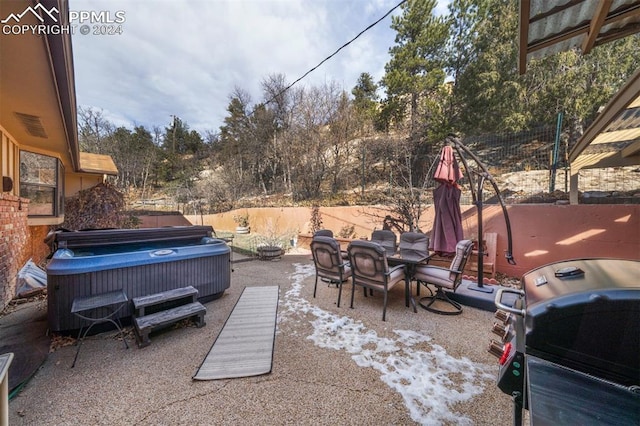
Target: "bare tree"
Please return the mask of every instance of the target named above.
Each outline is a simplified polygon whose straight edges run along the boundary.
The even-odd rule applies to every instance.
[[[78,107],[78,130],[79,142],[81,151],[95,153],[108,154],[110,150],[110,146],[104,142],[115,130],[115,126],[105,118],[102,111],[90,107],[88,108]]]
[[[274,177],[278,175],[282,185],[282,188],[274,188],[274,190],[280,189],[288,192],[292,190],[291,176],[294,163],[292,156],[292,150],[294,143],[294,134],[293,123],[296,107],[300,100],[302,92],[298,89],[287,89],[288,85],[284,74],[272,74],[262,81],[264,104],[273,115],[273,121],[274,131],[268,152],[269,166]]]

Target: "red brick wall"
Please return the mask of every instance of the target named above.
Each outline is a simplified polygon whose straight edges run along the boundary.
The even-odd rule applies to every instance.
[[[38,226],[29,226],[29,231],[28,248],[27,253],[21,264],[22,265],[28,260],[30,259],[38,266],[44,269],[45,265],[44,264],[47,257],[50,253],[49,247],[44,242],[45,239],[50,229],[50,225],[42,225]]]
[[[8,303],[15,295],[17,273],[24,263],[29,258],[30,232],[27,224],[28,200],[9,194],[0,194],[0,310],[4,309]]]

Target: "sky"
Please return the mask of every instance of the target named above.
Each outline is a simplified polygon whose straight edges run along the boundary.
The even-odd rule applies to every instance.
[[[465,357],[457,358],[447,353],[443,347],[435,344],[430,336],[411,330],[393,330],[396,338],[379,337],[374,330],[366,328],[363,323],[348,316],[340,316],[324,310],[304,299],[301,295],[304,280],[315,275],[313,263],[296,265],[296,271],[291,276],[292,288],[285,293],[278,312],[278,323],[301,314],[311,314],[313,331],[307,338],[320,347],[349,353],[353,361],[361,368],[372,368],[378,371],[382,382],[401,395],[413,420],[420,424],[429,425],[451,424],[462,425],[472,425],[472,420],[456,410],[457,404],[472,400],[490,386],[495,386],[496,366],[476,363]],[[438,368],[424,368],[430,365]]]
[[[113,124],[130,128],[141,124],[150,130],[155,126],[170,127],[174,115],[202,134],[218,131],[224,120],[231,95],[237,86],[251,96],[252,105],[264,101],[260,83],[271,74],[283,74],[289,84],[295,81],[397,5],[401,0],[138,0],[70,0],[70,11],[95,13],[82,23],[79,18],[70,22],[78,27],[72,37],[77,103],[79,107],[98,109]],[[294,86],[317,86],[334,82],[350,93],[361,73],[368,72],[377,82],[383,75],[389,49],[394,43],[395,32],[390,29],[390,15]],[[439,0],[437,13],[445,14],[448,0]],[[81,25],[87,25],[88,35],[80,31]],[[102,30],[113,34],[94,34]]]

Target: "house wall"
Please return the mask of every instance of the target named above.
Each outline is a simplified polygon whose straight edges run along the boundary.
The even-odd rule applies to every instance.
[[[6,193],[0,193],[0,310],[4,309],[10,300],[15,296],[17,277],[17,273],[29,256],[30,235],[29,228],[27,224],[28,200]]]
[[[49,230],[48,224],[62,221],[64,217],[54,218],[43,218],[31,219],[29,224],[27,219],[29,204],[29,200],[18,196],[19,192],[19,160],[20,146],[2,126],[0,126],[0,169],[2,176],[11,178],[13,185],[13,190],[5,192],[0,192],[0,310],[2,310],[15,295],[18,270],[30,259],[39,266],[49,254],[44,239]],[[65,173],[65,191],[68,195],[97,184],[102,181],[102,175]],[[56,156],[55,152],[46,154]],[[38,222],[43,222],[38,225],[32,225]]]
[[[69,197],[74,195],[78,193],[79,191],[91,188],[95,186],[104,181],[103,175],[98,174],[78,173],[73,173],[65,172],[65,197]]]
[[[19,151],[18,146],[5,130],[0,125],[0,169],[2,176],[10,178],[13,182],[13,189],[8,193],[13,194],[18,194],[18,167]]]

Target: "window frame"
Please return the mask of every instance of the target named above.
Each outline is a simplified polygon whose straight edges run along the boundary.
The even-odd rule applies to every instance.
[[[33,214],[29,208],[28,217],[33,218],[52,218],[64,216],[64,166],[62,162],[59,158],[53,156],[26,150],[20,150],[19,155],[20,166],[22,163],[23,153],[44,157],[55,160],[55,178],[53,184],[42,182],[35,183],[23,180],[23,176],[22,166],[19,169],[19,186],[18,191],[21,197],[31,199],[28,195],[28,191],[23,192],[23,187],[32,188],[42,188],[53,189],[52,206],[52,214]]]

